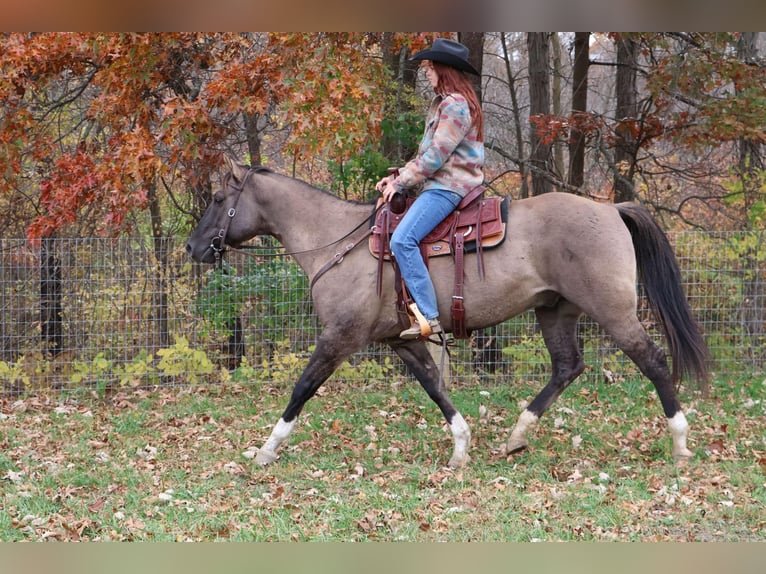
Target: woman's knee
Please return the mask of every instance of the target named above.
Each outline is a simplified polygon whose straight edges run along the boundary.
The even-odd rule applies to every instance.
[[[405,252],[409,249],[417,248],[418,246],[416,241],[410,239],[404,234],[397,233],[398,229],[392,234],[390,241],[390,247],[395,256],[399,255]]]

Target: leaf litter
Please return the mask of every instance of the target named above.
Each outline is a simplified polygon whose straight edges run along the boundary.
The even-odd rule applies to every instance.
[[[203,388],[187,391],[124,391],[104,400],[56,400],[45,397],[0,402],[0,475],[7,520],[0,528],[4,540],[410,540],[579,540],[672,541],[763,540],[766,484],[766,449],[761,398],[732,405],[719,399],[694,404],[691,441],[697,456],[684,467],[672,465],[663,417],[624,405],[631,414],[603,410],[595,392],[581,392],[584,402],[569,401],[544,420],[530,438],[531,449],[507,460],[498,447],[507,437],[519,404],[493,403],[488,394],[479,395],[476,413],[464,413],[474,432],[471,463],[463,470],[445,468],[452,440],[435,407],[406,389],[360,398],[357,390],[329,388],[308,407],[277,464],[262,470],[252,459],[280,412],[286,393],[260,392],[254,387]]]

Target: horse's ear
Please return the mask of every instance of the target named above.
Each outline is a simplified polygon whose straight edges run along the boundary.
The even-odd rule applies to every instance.
[[[242,180],[247,172],[247,168],[229,156],[225,156],[225,161],[227,166],[236,180]]]

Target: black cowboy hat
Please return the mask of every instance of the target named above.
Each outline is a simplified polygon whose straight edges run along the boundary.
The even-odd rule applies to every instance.
[[[431,48],[421,51],[411,57],[411,60],[427,60],[439,62],[450,66],[462,71],[468,72],[476,75],[480,75],[468,61],[469,49],[461,43],[455,41],[443,38],[438,38],[433,43]]]

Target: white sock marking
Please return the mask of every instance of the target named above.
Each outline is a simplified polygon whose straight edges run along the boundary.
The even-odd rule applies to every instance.
[[[453,417],[450,427],[454,440],[454,450],[452,460],[464,461],[470,445],[470,439],[471,435],[470,428],[460,413],[456,413]]]
[[[691,454],[687,447],[687,438],[689,425],[682,411],[678,411],[672,418],[668,419],[668,426],[673,439],[673,456],[690,456]]]
[[[539,417],[530,411],[526,409],[521,413],[508,441],[525,441],[527,432],[537,424],[539,420]]]
[[[291,422],[287,423],[281,417],[274,427],[269,438],[261,449],[268,451],[275,452],[290,435],[296,424],[297,418]]]

